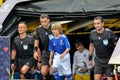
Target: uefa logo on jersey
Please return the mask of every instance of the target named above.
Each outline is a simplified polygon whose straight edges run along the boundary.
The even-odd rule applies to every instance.
[[[28,49],[28,45],[23,45],[23,49],[26,50]]]
[[[104,45],[108,45],[108,39],[104,39],[103,42]]]

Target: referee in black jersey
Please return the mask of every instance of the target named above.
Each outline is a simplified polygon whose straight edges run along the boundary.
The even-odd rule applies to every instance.
[[[52,35],[51,26],[50,21],[50,17],[46,14],[41,14],[40,17],[40,21],[41,25],[37,28],[35,37],[34,50],[34,57],[37,61],[38,59],[38,65],[41,65],[41,72],[43,76],[44,80],[46,80],[47,75],[49,70],[49,61],[50,53],[48,49],[49,43],[49,41]],[[37,49],[40,49],[40,53],[36,52],[39,50]],[[51,69],[50,70],[51,72]]]
[[[94,20],[94,25],[95,29],[91,31],[91,33],[89,37],[90,39],[89,54],[90,52],[89,60],[89,64],[93,65],[92,64],[92,55],[94,51],[94,48],[96,53],[96,54],[94,67],[94,80],[101,80],[103,74],[105,74],[107,76],[107,80],[113,80],[113,65],[108,64],[108,62],[111,56],[117,41],[117,37],[110,29],[106,28],[104,28],[104,22],[102,17],[98,16],[99,17],[95,17]]]
[[[27,27],[27,26],[25,22],[20,22],[18,26],[18,30],[19,36],[15,37],[13,42],[11,56],[11,69],[14,70],[15,68],[14,61],[16,56],[18,60],[18,66],[20,74],[20,78],[23,79],[27,79],[26,75],[29,70],[34,70],[35,62],[34,58],[33,57],[34,42],[34,38],[31,36],[27,34],[26,35]]]

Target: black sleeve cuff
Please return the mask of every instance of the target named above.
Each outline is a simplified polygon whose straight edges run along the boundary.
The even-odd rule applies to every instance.
[[[34,47],[34,51],[36,51],[37,53],[38,47]]]
[[[92,59],[92,55],[89,56],[89,61],[93,60]]]
[[[36,61],[39,63],[41,63],[41,61]]]
[[[11,64],[14,64],[15,60],[13,59],[11,59]]]

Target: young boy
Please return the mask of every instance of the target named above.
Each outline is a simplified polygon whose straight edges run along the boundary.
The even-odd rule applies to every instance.
[[[89,66],[88,61],[89,63],[89,51],[88,50],[84,48],[84,44],[81,42],[79,41],[75,43],[75,48],[76,46],[77,51],[75,51],[73,59],[74,59],[73,62],[73,80],[90,80],[90,70],[92,67],[93,66]]]
[[[50,56],[49,63],[51,67],[52,65],[52,71],[54,76],[56,80],[64,80],[66,76],[67,80],[72,80],[71,68],[70,59],[70,55],[69,53],[70,49],[70,45],[67,37],[63,34],[62,35],[63,30],[61,24],[57,23],[56,23],[54,24],[53,24],[51,29],[54,36],[52,37],[51,38],[49,45]]]

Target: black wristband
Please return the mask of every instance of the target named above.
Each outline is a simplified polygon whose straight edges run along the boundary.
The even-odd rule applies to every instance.
[[[92,55],[89,55],[89,61],[93,60],[92,59]]]
[[[13,59],[11,59],[11,64],[14,64],[15,60]]]
[[[36,51],[37,53],[38,47],[34,47],[34,51]]]
[[[36,61],[39,63],[41,63],[41,61]]]

